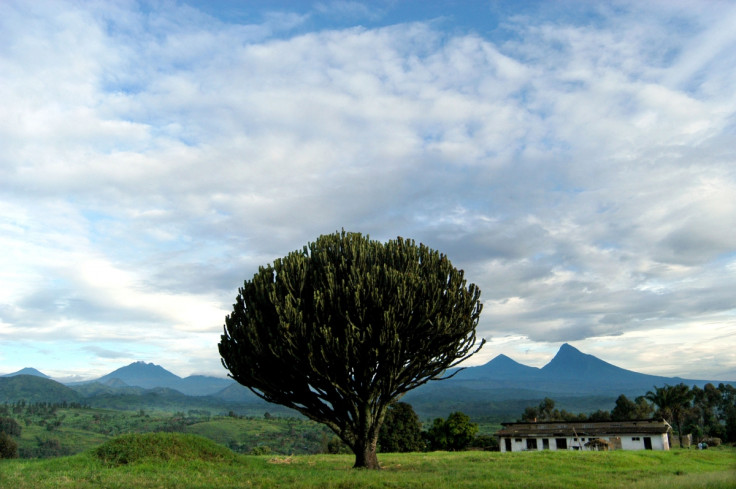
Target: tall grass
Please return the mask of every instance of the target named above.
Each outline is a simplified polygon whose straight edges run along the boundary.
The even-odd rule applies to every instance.
[[[129,439],[123,443],[69,457],[46,460],[20,460],[0,461],[0,488],[14,489],[139,487],[144,488],[328,488],[336,489],[365,488],[593,488],[598,489],[632,487],[636,489],[671,488],[702,488],[723,489],[736,487],[736,450],[728,448],[701,451],[675,450],[668,452],[543,452],[501,453],[481,452],[402,454],[379,454],[383,471],[352,470],[353,457],[338,455],[291,456],[246,456],[236,455],[199,437],[189,435],[172,441],[169,435],[158,434],[156,439]],[[111,463],[102,452],[125,456],[127,463]]]

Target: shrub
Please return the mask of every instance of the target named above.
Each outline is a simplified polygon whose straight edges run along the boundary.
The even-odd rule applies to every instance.
[[[203,437],[178,433],[147,433],[145,434],[133,434],[123,435],[110,440],[94,450],[93,455],[101,461],[111,465],[120,465],[129,464],[145,460],[155,460],[153,461],[180,459],[186,460],[223,461],[233,461],[236,455],[229,449]]]
[[[5,432],[7,435],[15,437],[20,437],[22,431],[21,427],[15,419],[7,417],[0,417],[0,431]]]
[[[16,442],[6,433],[4,431],[0,431],[0,459],[9,458],[18,458],[18,446]]]
[[[381,452],[408,452],[423,451],[426,445],[422,437],[421,424],[418,417],[410,404],[402,402],[395,402],[389,406],[384,422],[379,433],[378,442]]]
[[[426,434],[431,450],[442,450],[457,451],[465,449],[473,439],[478,430],[478,425],[470,422],[470,418],[462,412],[453,412],[445,421],[441,418],[435,419],[433,425]]]

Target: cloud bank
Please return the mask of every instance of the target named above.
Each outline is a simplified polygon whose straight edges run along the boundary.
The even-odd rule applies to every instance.
[[[501,353],[531,364],[544,364],[564,341],[619,365],[651,373],[697,377],[736,373],[734,287],[736,283],[736,95],[733,90],[736,74],[736,9],[732,4],[618,3],[609,8],[569,2],[557,13],[543,7],[494,14],[487,30],[463,24],[458,14],[391,21],[391,6],[357,2],[319,2],[302,11],[264,7],[256,13],[211,12],[193,3],[77,2],[11,2],[0,3],[0,148],[0,366],[32,366],[65,375],[110,371],[128,360],[155,361],[178,373],[222,373],[215,344],[240,284],[261,266],[322,235],[345,227],[380,240],[408,236],[444,252],[481,288],[485,305],[479,332],[491,340],[476,363]]]

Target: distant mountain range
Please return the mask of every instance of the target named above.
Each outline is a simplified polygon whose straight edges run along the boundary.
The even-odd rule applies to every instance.
[[[499,355],[485,365],[463,369],[451,378],[440,382],[431,382],[408,393],[402,400],[411,403],[419,415],[436,416],[459,410],[475,416],[520,412],[535,401],[548,397],[554,399],[560,408],[578,412],[612,408],[614,399],[621,394],[633,397],[644,394],[655,386],[672,385],[683,382],[690,386],[719,382],[647,375],[624,369],[582,352],[564,343],[553,359],[541,369],[523,365],[504,355]],[[32,402],[81,402],[100,407],[131,409],[158,407],[169,408],[201,407],[209,409],[262,410],[277,412],[286,409],[266,403],[232,379],[197,375],[182,378],[153,363],[135,362],[92,381],[62,384],[31,367],[0,377],[0,402],[13,402],[22,399]]]
[[[160,387],[169,388],[190,396],[203,396],[212,395],[235,383],[232,379],[197,375],[182,378],[153,363],[137,362],[118,369],[94,381],[110,386],[121,386],[121,384],[149,389]]]
[[[648,375],[621,368],[582,352],[568,344],[563,344],[553,359],[541,369],[521,364],[502,354],[482,366],[466,368],[447,380],[440,382],[431,382],[406,394],[404,400],[412,404],[418,412],[424,407],[441,402],[450,410],[461,410],[469,414],[506,410],[511,401],[543,399],[549,397],[555,400],[558,407],[575,412],[580,412],[601,409],[612,410],[616,398],[622,393],[633,399],[644,394],[655,386],[672,385],[683,383],[689,386],[697,385],[701,387],[709,382],[716,385],[721,381],[683,379],[683,378]],[[494,408],[494,403],[499,404],[498,409]]]
[[[523,385],[524,388],[551,394],[582,395],[623,393],[629,395],[652,389],[653,385],[674,384],[684,382],[690,385],[702,385],[714,381],[698,380],[686,380],[682,378],[648,375],[621,368],[582,352],[568,344],[563,344],[556,355],[548,364],[541,368],[530,367],[519,363],[504,355],[499,355],[483,366],[463,370],[454,377],[455,384],[476,389],[508,388]]]

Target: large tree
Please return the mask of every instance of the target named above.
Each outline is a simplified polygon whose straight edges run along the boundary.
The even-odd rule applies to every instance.
[[[677,429],[680,446],[682,448],[682,423],[687,410],[689,409],[692,396],[690,389],[685,384],[681,383],[674,386],[666,385],[663,387],[654,387],[655,391],[647,391],[645,398],[658,407],[658,415],[665,419],[668,423],[674,423]]]
[[[456,269],[445,255],[413,241],[400,238],[383,243],[360,234],[343,232],[323,236],[267,266],[260,267],[257,273],[240,288],[232,313],[227,316],[219,348],[223,363],[233,379],[246,386],[263,399],[295,409],[309,418],[328,426],[355,452],[355,467],[379,468],[376,452],[377,437],[388,406],[408,391],[441,376],[480,349],[475,332],[481,311],[480,290],[465,280],[463,271]]]

